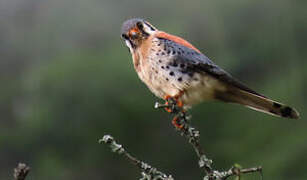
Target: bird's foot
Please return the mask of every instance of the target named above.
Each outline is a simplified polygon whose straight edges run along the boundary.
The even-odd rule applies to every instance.
[[[168,106],[164,108],[167,112],[172,113],[172,110],[169,106],[168,108],[169,104],[168,101],[165,102],[165,106]]]
[[[183,108],[183,103],[180,99],[181,94],[177,96],[165,96],[164,99],[166,101],[165,104],[161,104],[157,103],[155,104],[155,108],[163,108],[168,112],[175,115],[172,121],[172,123],[175,127],[175,128],[179,130],[184,128],[184,124],[186,123],[187,119],[185,110]]]
[[[182,93],[179,94],[173,97],[169,95],[166,95],[164,98],[166,102],[165,103],[165,107],[166,105],[165,109],[167,112],[172,113],[174,110],[174,106],[176,106],[180,108],[184,107],[183,106],[183,102],[180,100],[179,99],[182,94]]]
[[[167,107],[164,108],[167,112],[172,113],[172,109],[171,106],[169,102],[172,97],[170,95],[166,95],[164,98],[166,102],[165,101],[165,106]]]
[[[172,123],[176,128],[181,129],[183,128],[183,124],[181,124],[180,119],[176,116],[175,116],[172,121]]]

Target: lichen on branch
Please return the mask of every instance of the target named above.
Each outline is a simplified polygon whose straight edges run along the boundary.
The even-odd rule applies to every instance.
[[[142,178],[141,176],[140,180],[174,180],[171,175],[167,175],[159,171],[155,168],[144,162],[139,160],[135,157],[130,154],[124,149],[122,145],[117,143],[113,137],[109,135],[104,135],[104,137],[98,141],[100,142],[98,143],[104,143],[108,145],[111,149],[113,153],[114,152],[124,156],[126,158],[133,164],[137,166],[141,171],[141,172]]]
[[[259,172],[262,180],[262,166],[257,167],[249,168],[244,169],[238,166],[233,166],[227,171],[221,171],[213,169],[213,161],[207,157],[204,150],[200,144],[200,133],[198,130],[191,126],[190,121],[191,117],[187,115],[187,113],[180,105],[179,107],[175,99],[169,98],[165,104],[156,103],[155,106],[156,109],[167,109],[167,111],[174,115],[173,123],[177,131],[180,135],[185,137],[192,146],[196,153],[199,159],[198,163],[200,168],[205,171],[205,175],[203,180],[225,180],[230,177],[235,176],[239,179],[242,174],[252,173]],[[141,170],[142,176],[141,180],[174,180],[174,178],[170,175],[165,174],[153,167],[144,162],[139,160],[131,155],[119,144],[117,144],[113,137],[109,135],[105,135],[102,139],[99,140],[100,144],[102,142],[109,145],[112,151],[122,155],[126,157],[129,161],[135,165]]]
[[[14,175],[13,173],[14,179],[15,180],[25,180],[27,175],[28,175],[28,174],[30,170],[30,166],[29,168],[26,164],[22,163],[18,163],[18,165],[14,170]]]

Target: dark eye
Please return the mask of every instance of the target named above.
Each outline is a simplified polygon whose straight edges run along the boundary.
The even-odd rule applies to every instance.
[[[137,22],[137,24],[136,24],[139,29],[143,29],[143,25],[142,22]]]
[[[138,34],[135,32],[131,32],[131,36],[129,36],[133,39],[137,39],[138,38]]]
[[[122,38],[128,40],[129,38],[126,34],[122,34]]]

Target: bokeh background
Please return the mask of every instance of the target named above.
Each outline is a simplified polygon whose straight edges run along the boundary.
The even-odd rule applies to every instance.
[[[235,162],[245,167],[263,165],[265,179],[294,180],[307,179],[307,125],[306,121],[307,57],[307,0],[281,0],[277,1],[251,0],[166,1],[162,0],[151,1],[131,0],[122,1],[114,0],[0,0],[0,175],[0,179],[12,179],[13,168],[20,162],[26,162],[32,169],[27,179],[51,179],[64,180],[101,179],[105,180],[122,179],[136,179],[140,177],[139,171],[120,156],[111,153],[106,146],[98,144],[98,139],[105,134],[111,134],[134,155],[178,179],[201,179],[204,174],[198,168],[196,155],[186,141],[175,132],[170,122],[171,118],[167,113],[154,109],[153,105],[157,100],[141,82],[134,71],[130,54],[120,39],[120,28],[123,21],[133,17],[141,17],[146,19],[158,28],[187,39],[219,65],[256,90],[274,99],[296,107],[303,117],[298,121],[278,118],[250,110],[240,106],[218,103],[204,103],[192,109],[193,123],[201,132],[201,142],[205,148],[209,157],[213,159],[215,167],[219,169],[229,169]],[[260,179],[259,175],[246,175],[244,179]]]

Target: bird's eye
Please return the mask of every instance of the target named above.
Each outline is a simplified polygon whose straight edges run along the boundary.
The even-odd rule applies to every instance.
[[[143,25],[142,22],[137,22],[137,24],[136,24],[139,29],[143,29]]]
[[[126,34],[122,34],[122,38],[128,40],[129,38]]]
[[[131,37],[132,39],[136,39],[138,36],[138,34],[137,33],[133,31],[132,33],[131,31]]]

